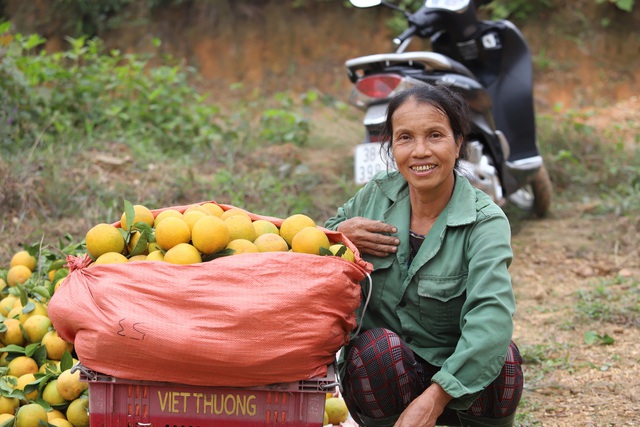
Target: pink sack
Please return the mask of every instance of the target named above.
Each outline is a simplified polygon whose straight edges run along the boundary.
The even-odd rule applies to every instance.
[[[62,338],[73,343],[80,362],[89,369],[120,378],[215,386],[255,386],[308,379],[326,374],[327,365],[333,362],[337,351],[348,342],[350,333],[356,326],[355,310],[360,304],[360,283],[371,270],[371,265],[362,260],[354,246],[342,234],[323,229],[332,243],[343,242],[357,254],[355,263],[333,256],[321,256],[289,252],[250,253],[223,257],[199,264],[177,265],[162,262],[142,261],[86,267],[90,259],[69,257],[68,261],[72,271],[50,300],[48,310],[55,329]],[[283,220],[251,214],[253,219],[267,219],[279,226]]]

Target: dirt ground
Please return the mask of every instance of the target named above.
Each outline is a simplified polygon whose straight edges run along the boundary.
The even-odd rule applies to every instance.
[[[640,317],[638,301],[640,271],[639,246],[640,216],[634,220],[599,216],[594,218],[579,207],[574,212],[554,215],[546,219],[524,222],[513,237],[515,258],[511,271],[517,300],[514,338],[521,348],[528,362],[525,366],[526,386],[523,399],[524,409],[536,422],[527,425],[562,426],[640,426]],[[613,345],[587,344],[584,335],[590,331],[613,338]],[[599,293],[606,294],[601,307],[594,303],[585,307],[582,295]],[[614,312],[609,320],[591,319],[584,315],[598,310]]]
[[[523,425],[562,426],[640,426],[640,235],[640,211],[628,217],[593,215],[594,203],[554,209],[548,218],[519,222],[513,236],[514,262],[511,269],[517,301],[514,338],[523,352],[526,362],[525,369],[526,381],[521,413],[528,413]],[[584,111],[585,123],[593,126],[605,136],[611,131],[622,137],[629,148],[637,147],[640,102],[635,96],[604,109]],[[587,340],[593,334],[606,339]]]

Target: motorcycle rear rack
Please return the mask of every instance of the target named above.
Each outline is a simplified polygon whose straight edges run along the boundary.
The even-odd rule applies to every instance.
[[[350,80],[354,83],[369,72],[381,72],[390,66],[402,64],[407,64],[412,67],[417,66],[425,69],[428,71],[450,71],[475,79],[475,77],[471,71],[462,64],[452,59],[440,54],[434,52],[412,51],[410,52],[375,54],[349,59],[345,63]]]

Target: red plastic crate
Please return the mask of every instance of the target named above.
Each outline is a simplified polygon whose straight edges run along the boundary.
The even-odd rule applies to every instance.
[[[222,387],[208,387],[148,381],[137,381],[121,379],[97,373],[81,368],[81,380],[89,383],[89,411],[91,427],[247,427],[251,426],[306,427],[322,427],[326,392],[333,392],[337,384],[335,370],[331,364],[326,377],[296,382],[275,384],[261,387],[244,388]]]

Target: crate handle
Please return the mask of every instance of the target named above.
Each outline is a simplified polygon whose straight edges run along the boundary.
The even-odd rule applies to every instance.
[[[97,376],[95,372],[90,370],[85,367],[79,362],[78,362],[71,368],[70,373],[74,373],[79,370],[82,373],[88,378],[91,380],[96,380]]]
[[[334,388],[340,386],[340,383],[338,382],[334,382],[332,383],[326,384],[322,384],[320,385],[320,389],[325,390],[332,388]]]

